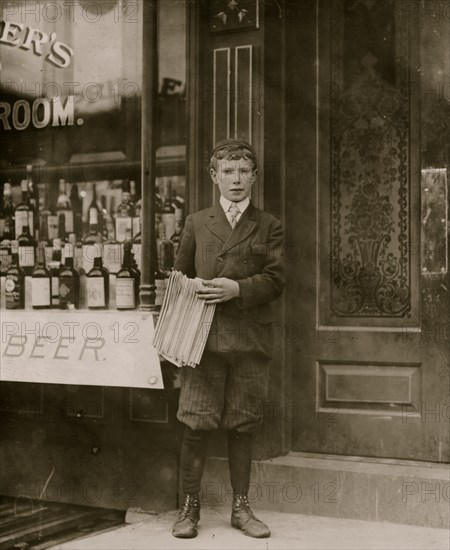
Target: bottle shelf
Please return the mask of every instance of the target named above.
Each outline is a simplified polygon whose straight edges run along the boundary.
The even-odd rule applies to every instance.
[[[5,276],[0,276],[0,309],[2,313],[2,320],[3,322],[4,312],[13,311],[17,312],[36,311],[32,306],[32,276],[25,276],[25,307],[22,309],[10,310],[6,309],[5,292]],[[59,303],[55,303],[49,308],[43,310],[50,315],[54,312],[61,312],[66,311],[70,312],[85,311],[89,311],[94,313],[98,311],[89,309],[87,305],[87,278],[85,274],[80,274],[80,299],[78,308],[63,309],[59,307]],[[109,307],[103,311],[113,310],[117,313],[121,314],[126,311],[134,311],[132,310],[116,310],[116,275],[110,273],[109,278]],[[134,309],[138,310],[138,306]]]
[[[72,249],[70,268],[75,276],[89,274],[93,267],[95,256],[101,256],[103,265],[110,274],[124,277],[123,270],[129,270],[135,280],[136,298],[129,309],[139,308],[139,281],[144,262],[153,266],[156,286],[156,306],[160,305],[165,287],[164,283],[173,267],[184,221],[185,211],[184,199],[185,187],[184,177],[173,176],[156,178],[155,209],[155,223],[156,247],[153,258],[142,250],[141,239],[141,219],[142,215],[141,194],[135,181],[127,178],[113,181],[68,182],[61,177],[57,190],[58,194],[49,194],[49,185],[39,184],[34,181],[32,165],[27,165],[26,178],[22,180],[20,186],[12,186],[10,182],[4,184],[3,201],[0,212],[2,223],[0,234],[0,275],[7,276],[8,265],[13,265],[12,248],[19,245],[17,260],[25,275],[31,276],[36,268],[36,250],[44,248],[45,255],[45,267],[39,276],[49,278],[46,269],[50,269],[56,280],[65,263],[65,251],[68,246]],[[91,297],[97,295],[95,289],[97,282],[92,274],[88,278]],[[124,301],[129,283],[120,281],[121,296]],[[127,241],[132,243],[131,252],[126,261],[123,251]],[[123,301],[119,304],[101,305],[97,307],[125,309]],[[10,280],[8,308],[13,309],[10,305],[11,293],[18,297]],[[46,283],[35,281],[34,288],[44,287]],[[74,300],[75,307],[83,309],[85,305]],[[103,293],[107,293],[108,285],[104,282]],[[32,302],[26,297],[27,307]],[[91,299],[90,307],[95,307]]]
[[[63,178],[67,181],[84,181],[87,175],[98,180],[109,180],[130,178],[139,179],[141,174],[141,163],[137,161],[122,160],[118,161],[96,161],[94,168],[91,161],[83,162],[71,162],[59,165],[40,163],[32,163],[32,177],[37,184],[50,182],[51,184],[58,185],[59,178]],[[156,177],[175,176],[183,176],[186,172],[185,147],[179,147],[174,151],[168,152],[161,148],[161,152],[156,159]],[[25,178],[27,173],[26,164],[17,166],[6,166],[0,167],[0,182],[9,180],[18,181]]]

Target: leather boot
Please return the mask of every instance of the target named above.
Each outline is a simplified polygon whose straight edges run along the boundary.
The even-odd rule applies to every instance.
[[[183,504],[179,512],[178,517],[173,526],[172,533],[174,537],[181,538],[193,538],[197,536],[197,524],[200,519],[200,502],[197,494],[186,494],[184,500]]]
[[[243,495],[235,494],[233,500],[231,522],[232,527],[240,529],[245,535],[256,538],[265,538],[270,537],[270,530],[267,525],[260,520],[255,516],[250,508],[247,496]]]

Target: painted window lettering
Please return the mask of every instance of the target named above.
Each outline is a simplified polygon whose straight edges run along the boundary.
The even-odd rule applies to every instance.
[[[45,52],[44,47],[48,50],[44,60],[59,68],[66,68],[70,63],[74,52],[72,48],[66,44],[57,40],[57,36],[54,32],[49,35],[41,30],[31,27],[27,27],[22,24],[11,21],[1,21],[0,43],[11,46],[17,46],[24,50],[29,50],[38,56],[43,56]]]
[[[43,128],[47,126],[70,126],[74,125],[75,112],[74,107],[74,96],[69,95],[64,101],[61,97],[47,98],[38,98],[31,103],[23,99],[17,101],[12,104],[5,102],[0,102],[0,128],[4,130],[10,130],[13,128],[17,130],[24,130],[31,125],[36,128]],[[77,119],[77,123],[80,124],[81,119]]]

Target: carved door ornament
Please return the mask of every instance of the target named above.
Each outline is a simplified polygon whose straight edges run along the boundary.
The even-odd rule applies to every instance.
[[[335,35],[335,43],[332,48],[332,74],[333,96],[336,100],[331,111],[331,187],[330,191],[331,229],[331,310],[335,316],[362,317],[405,317],[410,309],[411,297],[410,254],[409,142],[409,107],[408,96],[397,82],[406,82],[399,78],[385,78],[396,62],[386,68],[380,64],[388,65],[386,53],[381,62],[375,52],[382,51],[377,42],[383,40],[383,30],[364,39],[367,49],[355,57],[355,48],[350,53],[353,73],[349,79],[348,61],[345,83],[343,64],[345,54],[338,55],[350,38],[341,36],[346,29],[345,25]],[[365,21],[370,23],[375,4],[361,1],[358,9],[364,11]],[[391,34],[399,44],[403,38],[397,28],[394,33],[391,25]],[[372,17],[381,19],[388,25],[389,17],[378,11]],[[387,0],[384,11],[392,9],[393,3]],[[361,28],[359,32],[364,33],[367,29]],[[396,52],[392,50],[393,61]],[[372,31],[376,27],[372,21]]]

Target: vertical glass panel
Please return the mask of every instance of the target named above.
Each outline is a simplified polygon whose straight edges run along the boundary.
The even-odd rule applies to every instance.
[[[236,89],[235,96],[235,124],[234,133],[236,138],[252,142],[252,107],[248,92],[252,89],[252,45],[235,47],[235,85]]]
[[[450,77],[450,19],[448,15],[448,2],[425,0],[421,4],[421,82],[421,139],[422,163],[421,178],[422,206],[421,220],[422,224],[422,273],[427,275],[448,273],[448,242],[449,224],[448,201],[448,174],[450,143],[450,91],[449,87]]]
[[[159,167],[156,188],[158,202],[157,207],[157,231],[159,251],[160,269],[165,270],[166,245],[160,245],[164,239],[172,239],[175,244],[175,252],[182,228],[185,211],[186,185],[186,144],[187,134],[186,99],[186,0],[158,1],[158,69],[159,91],[157,101],[157,115],[158,135],[157,162]]]
[[[214,143],[230,137],[230,48],[219,48],[214,50],[213,83],[213,117],[213,141]]]
[[[421,170],[422,224],[422,269],[423,273],[448,273],[448,200],[447,191],[448,187],[447,168],[427,168]]]

